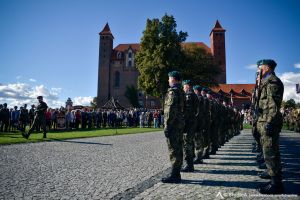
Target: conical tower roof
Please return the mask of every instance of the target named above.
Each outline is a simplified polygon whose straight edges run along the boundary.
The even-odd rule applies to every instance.
[[[103,29],[99,34],[100,35],[110,35],[114,38],[112,34],[109,26],[107,22]]]
[[[223,29],[223,28],[218,20],[217,20],[213,29],[212,29],[210,34],[213,32],[224,32],[227,30]]]

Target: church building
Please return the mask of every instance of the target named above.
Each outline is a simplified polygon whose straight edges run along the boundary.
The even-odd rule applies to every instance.
[[[101,107],[112,97],[117,100],[123,107],[131,107],[131,106],[128,100],[125,96],[126,86],[133,86],[137,88],[138,77],[139,73],[135,64],[135,54],[139,51],[140,45],[139,43],[120,44],[114,47],[113,43],[114,37],[107,23],[99,34],[100,38],[99,47],[98,80],[97,103]],[[225,30],[217,20],[216,23],[210,33],[210,48],[204,42],[186,42],[182,44],[184,46],[193,44],[203,48],[213,56],[216,62],[220,67],[222,71],[220,75],[215,79],[219,82],[219,87],[211,89],[215,92],[227,97],[230,96],[238,104],[234,106],[240,107],[250,103],[251,94],[255,84],[226,84],[226,64],[225,41]],[[161,108],[160,101],[157,99],[143,94],[143,92],[139,92],[138,96],[140,105],[147,108]]]

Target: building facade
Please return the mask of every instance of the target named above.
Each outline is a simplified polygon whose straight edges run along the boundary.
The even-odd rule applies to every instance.
[[[99,52],[98,75],[98,81],[97,102],[100,107],[104,105],[111,97],[118,100],[121,105],[125,107],[131,107],[131,106],[127,98],[125,97],[126,87],[131,86],[137,87],[138,77],[139,73],[135,64],[135,56],[141,45],[137,43],[125,44],[118,44],[115,48],[113,43],[114,37],[107,23],[99,34],[100,38],[99,43]],[[225,40],[225,31],[220,24],[218,20],[210,33],[210,48],[202,42],[187,42],[182,44],[183,46],[194,44],[203,48],[213,56],[216,62],[220,67],[222,71],[220,75],[216,79],[219,84],[226,84],[226,63]],[[149,108],[161,108],[160,102],[158,99],[145,95],[140,91],[138,95],[140,105]]]

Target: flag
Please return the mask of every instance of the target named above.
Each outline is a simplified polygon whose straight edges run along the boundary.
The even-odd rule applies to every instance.
[[[300,85],[298,84],[296,84],[296,93],[299,94],[300,92]]]

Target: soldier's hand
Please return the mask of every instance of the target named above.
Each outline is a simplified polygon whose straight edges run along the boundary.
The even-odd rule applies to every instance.
[[[266,135],[268,136],[272,136],[273,132],[273,125],[271,123],[267,123],[265,126]]]
[[[165,128],[164,131],[164,133],[166,138],[169,138],[169,130]]]

